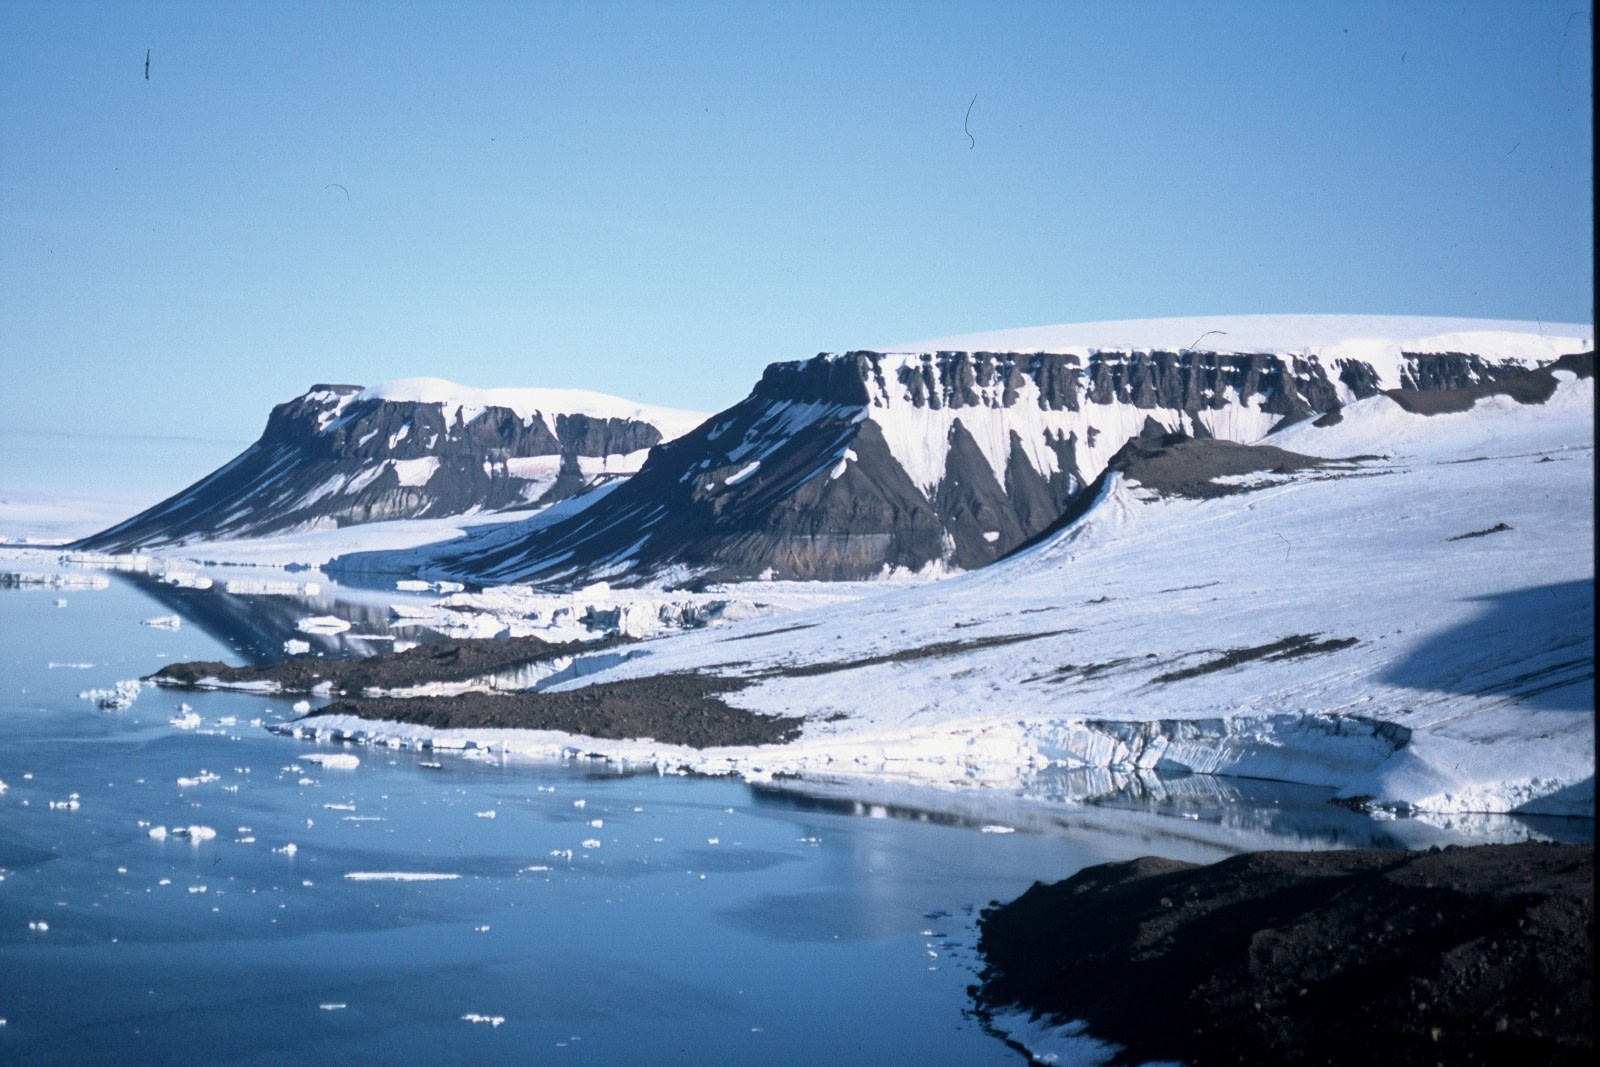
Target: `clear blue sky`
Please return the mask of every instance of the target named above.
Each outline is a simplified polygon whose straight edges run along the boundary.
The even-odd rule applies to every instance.
[[[481,386],[578,386],[675,406],[715,410],[744,396],[766,362],[922,336],[1069,321],[1208,313],[1357,312],[1593,321],[1591,9],[1575,0],[1474,3],[1089,2],[1013,3],[51,3],[0,3],[0,342],[7,430],[93,429],[253,440],[270,406],[325,380],[363,384],[427,374]]]

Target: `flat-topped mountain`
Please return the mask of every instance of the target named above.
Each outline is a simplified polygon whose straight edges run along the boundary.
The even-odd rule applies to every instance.
[[[316,385],[303,395],[273,408],[260,439],[228,464],[178,494],[137,515],[79,542],[75,547],[97,551],[122,552],[195,542],[258,537],[397,519],[432,518],[537,507],[638,469],[649,449],[692,428],[704,416],[577,390],[539,389],[476,390],[435,379],[407,379],[367,389],[350,385]]]
[[[975,568],[994,561],[1056,522],[1128,441],[1146,431],[1254,443],[1284,425],[1335,415],[1343,405],[1387,391],[1482,390],[1592,345],[1591,327],[1476,320],[1257,316],[1051,327],[929,342],[894,351],[855,351],[769,366],[749,397],[654,452],[630,480],[515,525],[499,527],[430,550],[354,554],[335,562],[334,571],[418,571],[425,576],[485,583],[575,584],[594,580],[687,582],[755,578],[860,579],[895,569]],[[1038,345],[1034,350],[979,347],[993,342]]]

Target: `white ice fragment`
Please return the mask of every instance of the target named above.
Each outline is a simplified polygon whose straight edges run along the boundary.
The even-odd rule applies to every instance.
[[[359,766],[360,760],[358,756],[347,753],[334,753],[328,754],[318,753],[304,757],[310,762],[318,764],[325,768],[344,769],[353,769]]]
[[[494,819],[497,813],[494,809],[487,810],[475,813],[477,817],[487,819]]]
[[[461,1019],[474,1023],[486,1023],[496,1028],[505,1022],[505,1017],[501,1016],[492,1016],[475,1013],[468,1013],[461,1016]]]
[[[202,884],[187,886],[187,891],[191,894],[202,894],[208,892],[208,887]]]
[[[275,853],[283,854],[291,857],[297,853],[298,849],[297,845],[291,842],[271,850]]]
[[[75,811],[80,807],[80,803],[77,797],[77,794],[73,794],[69,799],[58,801],[48,801],[49,810],[58,810]]]
[[[169,719],[169,724],[180,729],[197,729],[201,724],[201,719],[199,715],[191,711],[181,711],[180,714],[174,716]]]
[[[182,618],[178,615],[168,615],[142,620],[141,625],[149,627],[172,630],[176,631],[181,628]]]
[[[310,711],[311,706],[309,701],[303,699],[292,704],[292,710],[298,713],[303,714]]]
[[[590,820],[589,825],[594,828],[602,828],[605,820],[597,818],[597,819]]]
[[[581,847],[587,850],[599,849],[603,845],[600,840],[594,838],[590,838],[583,841]]]
[[[324,1002],[319,1004],[320,1010],[329,1012],[343,1010],[347,1008],[347,1004],[343,1002]]]
[[[486,924],[474,927],[475,932],[484,933],[490,932],[491,927]]]
[[[300,639],[288,639],[283,642],[283,651],[289,656],[309,654],[311,650],[310,643]]]
[[[147,832],[149,837],[158,840],[166,838],[168,834],[166,826],[157,825],[151,826]]]
[[[373,881],[436,881],[455,880],[461,877],[458,873],[429,872],[379,871],[352,871],[345,874],[345,879],[358,882]]]
[[[174,827],[169,831],[171,836],[184,838],[197,842],[216,838],[216,832],[213,828],[201,825],[191,825],[186,827]]]
[[[310,616],[297,621],[296,628],[304,633],[329,635],[341,633],[349,629],[351,624],[347,620],[334,616]]]
[[[94,701],[102,710],[118,710],[128,707],[137,699],[143,684],[139,679],[118,681],[112,689],[92,689],[80,692],[79,698]]]
[[[572,806],[581,809],[586,807],[586,799],[578,799],[573,801]]]
[[[720,845],[720,837],[711,837],[707,839],[707,845]]]
[[[1002,825],[993,824],[980,827],[981,832],[991,834],[1009,834],[1015,832],[1014,828]]]

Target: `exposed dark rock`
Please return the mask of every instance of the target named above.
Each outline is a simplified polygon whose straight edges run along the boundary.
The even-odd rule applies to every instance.
[[[1317,640],[1319,635],[1295,635],[1259,646],[1229,650],[1201,664],[1163,673],[1152,679],[1158,683],[1167,683],[1228,669],[1258,660],[1284,660],[1337,651],[1358,644],[1357,638]]]
[[[426,697],[341,701],[313,711],[310,716],[351,715],[372,720],[395,721],[439,729],[462,728],[502,728],[555,731],[600,739],[653,739],[657,742],[699,748],[783,744],[798,736],[804,719],[755,713],[728,706],[720,696],[744,687],[744,681],[697,674],[675,674],[593,684],[573,691],[503,693],[471,693],[453,697]]]
[[[1448,542],[1452,542],[1483,537],[1500,532],[1510,532],[1513,528],[1504,523],[1500,522],[1491,527],[1454,536],[1444,539]]]
[[[1594,874],[1592,845],[1516,844],[1414,851],[1254,852],[1207,866],[1150,858],[1093,867],[1054,885],[1037,884],[1017,900],[982,914],[979,948],[987,964],[974,997],[984,1013],[1020,1009],[1062,1020],[1085,1020],[1088,1034],[1123,1047],[1116,1062],[1412,1064],[1426,1063],[1579,1064],[1593,1058]]]
[[[1464,381],[1467,375],[1452,362],[1459,357],[1438,357],[1448,361],[1428,373],[1419,372],[1412,378],[1413,386],[1383,391],[1408,412],[1425,415],[1469,411],[1478,400],[1489,396],[1505,395],[1522,404],[1543,404],[1554,395],[1558,382],[1554,371],[1568,371],[1580,378],[1594,377],[1594,352],[1564,356],[1548,366],[1530,370],[1520,366],[1485,367],[1475,381]],[[1441,380],[1463,382],[1445,390],[1429,384]]]
[[[465,423],[459,409],[446,413],[441,404],[359,397],[360,386],[319,384],[302,396],[273,408],[261,438],[228,464],[178,494],[72,547],[94,551],[123,552],[181,542],[260,536],[303,529],[330,528],[394,519],[447,517],[473,510],[508,510],[549,503],[584,488],[594,480],[579,469],[578,457],[618,457],[652,447],[663,439],[660,428],[643,421],[552,412],[553,434],[543,418],[524,418],[504,407],[490,407]],[[510,461],[549,457],[548,471],[539,478],[513,470]]]
[[[309,693],[321,685],[330,696],[357,696],[366,688],[395,689],[434,683],[463,682],[511,672],[539,662],[600,651],[633,641],[616,635],[591,641],[548,642],[535,637],[445,640],[395,652],[351,660],[333,660],[308,656],[292,657],[264,665],[233,667],[220,662],[204,661],[169,664],[148,678],[160,685],[191,688],[202,683],[215,683],[225,687],[246,687],[270,681],[288,693]]]

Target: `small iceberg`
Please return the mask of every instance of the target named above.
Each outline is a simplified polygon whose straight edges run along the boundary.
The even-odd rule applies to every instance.
[[[395,881],[410,882],[455,880],[461,877],[459,873],[382,871],[353,871],[345,873],[344,878],[351,881],[363,882],[372,881]]]
[[[306,756],[307,761],[320,765],[324,768],[345,769],[353,769],[359,766],[360,760],[358,756],[346,753],[339,753],[323,754],[319,753]]]
[[[139,679],[118,681],[112,689],[91,689],[80,692],[79,698],[94,701],[101,710],[120,710],[129,706],[137,699],[143,684]]]
[[[310,616],[299,620],[296,624],[296,628],[303,633],[314,634],[333,635],[345,632],[352,625],[347,620],[333,616]]]

